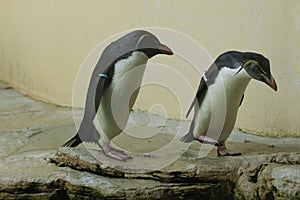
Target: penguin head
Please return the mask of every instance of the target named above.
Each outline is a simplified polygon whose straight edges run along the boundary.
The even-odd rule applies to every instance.
[[[166,45],[161,43],[156,36],[149,32],[140,30],[141,31],[137,31],[138,35],[137,33],[136,39],[137,41],[135,47],[135,51],[139,51],[143,52],[150,58],[151,58],[156,55],[159,54],[173,55],[173,53],[171,49]]]
[[[246,53],[246,57],[245,55],[246,61],[245,59],[242,65],[242,68],[244,68],[251,78],[255,79],[259,81],[263,82],[269,86],[274,90],[277,91],[277,85],[270,71],[270,65],[269,60],[262,55],[261,54],[251,53]]]

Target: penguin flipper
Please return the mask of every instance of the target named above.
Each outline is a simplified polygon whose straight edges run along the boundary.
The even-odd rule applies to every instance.
[[[204,77],[202,77],[198,88],[197,93],[187,113],[186,117],[188,117],[193,107],[194,109],[194,114],[193,119],[191,123],[190,128],[187,134],[180,139],[180,141],[187,143],[189,143],[196,139],[195,138],[193,134],[194,129],[195,125],[195,121],[196,115],[197,115],[203,99],[207,91],[207,87],[206,83],[204,79]]]
[[[244,99],[244,94],[243,94],[241,99],[240,102],[239,106],[241,106],[242,103]]]
[[[99,106],[103,92],[104,89],[105,79],[104,77],[96,76],[98,75],[94,72],[97,70],[94,70],[91,81],[90,82],[86,99],[86,104],[85,109],[84,116],[79,129],[75,136],[73,137],[64,144],[61,146],[66,147],[75,147],[77,146],[84,141],[85,142],[96,142],[99,137],[99,135],[90,134],[94,128],[93,121]]]
[[[197,100],[197,98],[195,97],[187,112],[186,117],[186,119],[189,115]]]
[[[199,109],[199,107],[195,105],[194,108],[194,116],[189,129],[188,133],[181,138],[180,141],[184,142],[185,143],[189,143],[195,140],[195,138],[193,134],[194,129],[195,125],[195,119]]]
[[[198,107],[196,103],[197,101],[199,105],[199,108],[201,104],[204,96],[205,96],[207,90],[207,86],[205,81],[204,78],[205,77],[202,77],[200,83],[195,97],[191,105],[190,106],[186,115],[186,117],[188,117],[191,111],[194,106]]]
[[[105,78],[104,77],[100,77],[100,80],[99,80],[96,88],[94,100],[95,112],[97,112],[100,104],[101,98],[103,94],[105,82]]]

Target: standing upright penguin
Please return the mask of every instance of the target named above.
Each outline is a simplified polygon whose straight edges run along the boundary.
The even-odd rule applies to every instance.
[[[173,55],[172,51],[168,46],[161,44],[157,37],[151,33],[143,30],[136,30],[129,33],[107,46],[104,50],[92,74],[86,98],[85,110],[83,119],[76,135],[63,145],[67,147],[74,147],[83,142],[94,142],[101,148],[106,155],[112,158],[124,161],[131,158],[122,151],[115,149],[110,146],[110,141],[116,136],[122,132],[126,125],[129,115],[137,96],[144,72],[147,61],[154,56],[160,54]]]
[[[234,127],[239,107],[244,99],[244,92],[250,80],[255,79],[263,82],[270,86],[273,90],[277,91],[277,86],[275,81],[271,74],[269,60],[263,56],[263,55],[251,52],[244,52],[230,51],[221,54],[203,75],[195,97],[187,113],[187,117],[192,109],[194,107],[194,116],[189,131],[185,136],[181,138],[181,141],[186,142],[191,142],[195,140],[201,142],[218,146],[218,156],[231,156],[240,155],[240,153],[229,152],[226,148],[225,142],[231,133]]]

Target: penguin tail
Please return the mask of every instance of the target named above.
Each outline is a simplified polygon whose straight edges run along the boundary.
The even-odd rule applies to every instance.
[[[194,140],[195,140],[193,135],[192,132],[189,132],[181,138],[180,141],[185,143],[189,143],[193,141]]]
[[[74,137],[69,140],[63,145],[61,146],[64,147],[75,147],[79,145],[81,142],[82,144],[82,142],[78,134],[78,132]]]

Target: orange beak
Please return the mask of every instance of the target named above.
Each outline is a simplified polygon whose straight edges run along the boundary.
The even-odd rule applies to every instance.
[[[264,76],[265,82],[266,84],[270,86],[273,90],[277,91],[277,85],[275,80],[271,74],[270,77],[268,77],[264,75],[263,78]]]
[[[165,44],[161,44],[161,46],[159,48],[162,54],[171,55],[173,55],[173,53],[171,49],[166,45]]]

